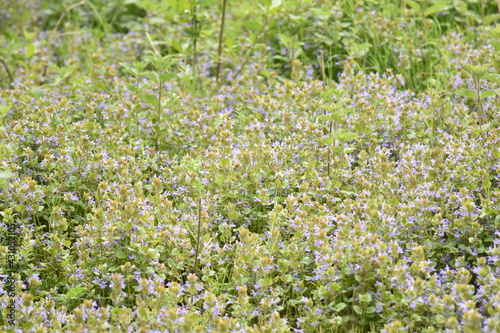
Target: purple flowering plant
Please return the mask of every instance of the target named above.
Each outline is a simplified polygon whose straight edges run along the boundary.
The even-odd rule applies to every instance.
[[[499,15],[495,1],[464,1],[435,7],[428,2],[389,2],[274,1],[228,3],[222,55],[217,50],[220,3],[213,1],[139,1],[77,2],[66,7],[42,0],[7,7],[0,17],[13,24],[8,30],[0,19],[0,305],[0,329],[7,331],[277,332],[494,332],[500,324],[500,183],[498,146],[500,141],[498,88],[498,27],[478,29],[477,24],[493,24]],[[324,54],[324,66],[318,62],[318,51]],[[214,70],[220,63],[220,80]]]

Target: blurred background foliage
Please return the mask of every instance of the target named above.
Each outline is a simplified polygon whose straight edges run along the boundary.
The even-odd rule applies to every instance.
[[[490,25],[499,18],[498,3],[493,0],[453,0],[433,1],[423,0],[385,1],[361,0],[323,1],[290,1],[264,0],[259,2],[238,0],[228,2],[224,48],[222,63],[225,70],[238,73],[256,52],[265,53],[264,76],[268,76],[270,71],[276,71],[279,77],[292,78],[294,60],[298,60],[297,68],[310,68],[317,78],[321,78],[318,57],[320,50],[325,54],[325,72],[329,79],[336,80],[347,58],[351,58],[360,71],[383,73],[388,67],[405,78],[406,87],[418,91],[445,84],[450,55],[448,50],[442,46],[443,37],[462,30],[470,43],[477,43],[477,26]],[[217,47],[222,1],[208,0],[116,0],[53,1],[45,0],[30,1],[5,0],[0,8],[0,43],[3,49],[0,54],[5,64],[0,73],[3,82],[7,77],[5,66],[14,67],[28,67],[34,72],[28,55],[35,56],[35,48],[26,54],[25,49],[37,36],[43,46],[43,37],[49,40],[51,35],[39,33],[56,29],[59,36],[88,31],[101,40],[131,33],[137,40],[137,60],[149,46],[145,33],[149,34],[162,55],[180,53],[189,58],[193,47],[191,41],[194,37],[198,40],[197,55],[210,57],[209,72],[213,74],[217,57]],[[40,55],[48,62],[54,62],[52,55]]]

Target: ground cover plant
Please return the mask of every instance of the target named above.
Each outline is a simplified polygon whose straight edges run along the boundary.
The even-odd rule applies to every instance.
[[[486,0],[440,1],[278,1],[153,0],[7,1],[0,5],[0,314],[1,331],[15,332],[497,332],[500,322],[500,146],[499,109],[500,53],[499,2]]]

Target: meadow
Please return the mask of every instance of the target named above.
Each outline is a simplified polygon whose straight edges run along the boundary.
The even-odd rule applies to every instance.
[[[3,0],[0,9],[0,332],[500,332],[500,307],[500,2],[493,0],[289,0],[81,0]]]

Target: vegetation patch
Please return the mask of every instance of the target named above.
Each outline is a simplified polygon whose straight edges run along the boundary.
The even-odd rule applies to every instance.
[[[495,1],[352,1],[275,1],[152,0],[8,1],[0,10],[0,328],[7,332],[208,332],[496,332],[500,324],[500,99],[500,51],[499,4]]]

